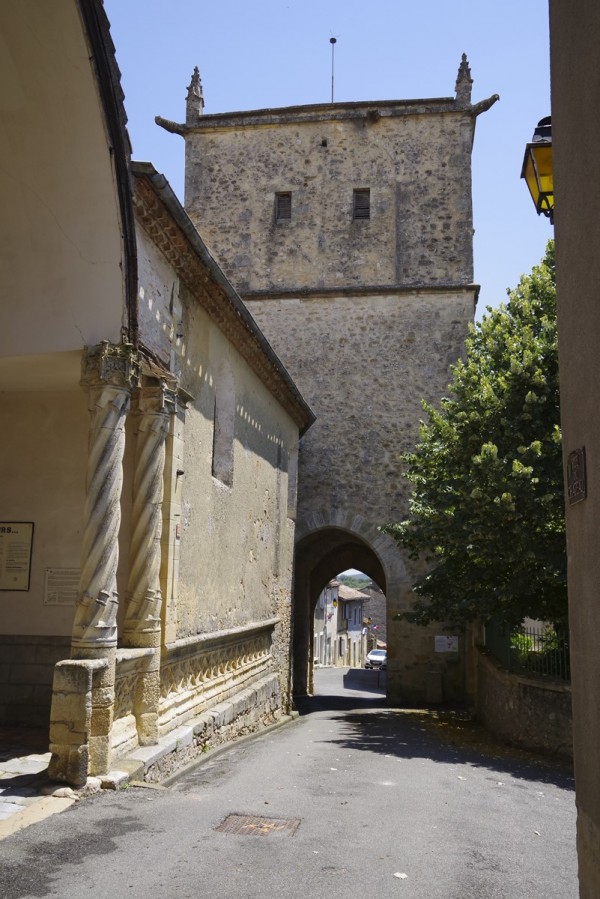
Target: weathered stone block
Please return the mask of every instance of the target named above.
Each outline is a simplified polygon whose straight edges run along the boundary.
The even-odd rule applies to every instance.
[[[79,693],[74,692],[64,693],[54,691],[52,700],[51,711],[51,722],[56,721],[71,722],[82,732],[87,731],[92,712],[91,698],[90,694],[85,692]]]
[[[86,744],[75,747],[50,745],[50,749],[52,753],[48,769],[48,775],[51,780],[66,782],[76,787],[85,785],[87,779],[89,763],[88,748]]]
[[[110,761],[111,743],[110,736],[98,735],[90,737],[88,745],[89,757],[89,774],[95,776],[106,774],[110,768]]]
[[[76,729],[73,722],[57,721],[51,721],[50,728],[50,741],[53,746],[58,747],[62,746],[64,747],[83,744],[87,741],[87,733]]]
[[[106,707],[102,706],[100,707],[93,705],[90,718],[90,736],[93,737],[108,735],[112,726],[113,718],[113,709],[112,705]]]
[[[64,660],[57,663],[54,670],[54,691],[65,693],[85,693],[91,691],[92,681],[92,672],[90,666],[85,661],[69,660]]]

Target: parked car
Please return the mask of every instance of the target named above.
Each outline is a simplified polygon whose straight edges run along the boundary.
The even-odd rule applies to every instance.
[[[387,650],[375,649],[369,652],[366,658],[365,665],[365,669],[374,669],[387,670]]]

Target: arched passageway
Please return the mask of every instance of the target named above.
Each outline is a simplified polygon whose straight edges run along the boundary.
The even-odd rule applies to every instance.
[[[312,692],[313,682],[312,658],[313,632],[313,613],[318,596],[329,581],[342,571],[352,568],[358,569],[370,577],[386,595],[393,593],[404,579],[404,571],[400,555],[394,543],[375,529],[365,529],[368,533],[362,533],[360,528],[351,529],[347,526],[321,521],[318,527],[303,527],[299,524],[296,548],[294,588],[293,661],[294,692],[297,697]]]
[[[405,620],[401,614],[409,609],[412,597],[411,585],[416,572],[409,573],[396,542],[359,515],[338,511],[314,512],[300,517],[297,523],[294,577],[292,646],[294,697],[300,697],[311,693],[313,688],[313,614],[317,597],[331,579],[344,570],[355,568],[365,573],[379,586],[386,596],[387,620],[387,700],[390,705],[407,706],[465,699],[465,639],[460,636],[460,652],[452,656],[437,652],[436,635],[445,633],[442,623],[420,627]]]

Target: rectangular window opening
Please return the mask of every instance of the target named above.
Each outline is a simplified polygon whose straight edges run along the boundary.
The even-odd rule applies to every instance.
[[[292,196],[291,192],[281,192],[275,194],[275,218],[276,222],[288,221],[291,220],[292,206]]]
[[[212,475],[230,488],[233,483],[233,450],[235,397],[232,392],[225,389],[216,395],[214,405],[213,434]]]
[[[358,220],[370,219],[370,189],[355,189],[353,192],[353,219]]]

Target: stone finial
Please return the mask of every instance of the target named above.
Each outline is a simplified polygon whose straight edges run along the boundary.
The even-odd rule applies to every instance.
[[[190,83],[187,90],[186,103],[186,124],[193,124],[203,112],[204,104],[203,90],[198,67],[196,66],[193,72]]]
[[[471,103],[471,92],[473,81],[469,64],[465,53],[463,53],[459,68],[455,87],[456,97],[456,103],[461,106],[469,106]]]

